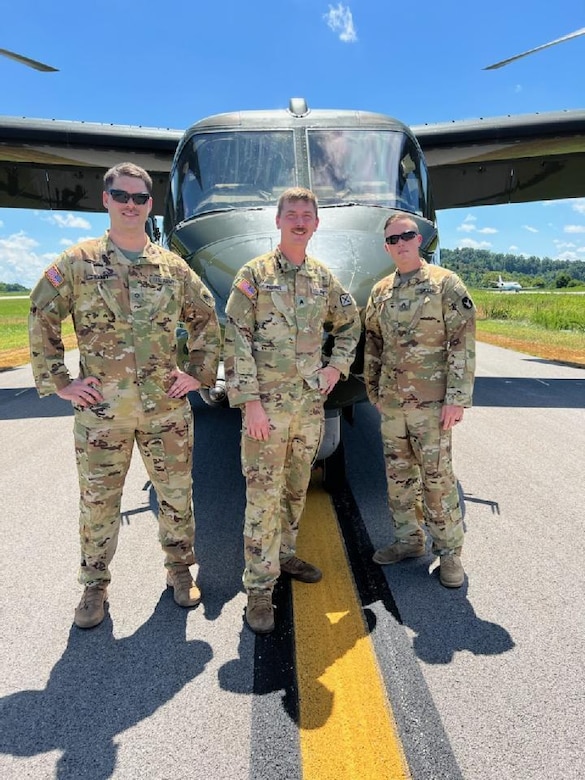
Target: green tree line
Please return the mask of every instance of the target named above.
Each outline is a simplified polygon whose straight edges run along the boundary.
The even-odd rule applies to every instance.
[[[25,293],[30,292],[30,289],[23,286],[17,283],[8,283],[0,282],[0,293],[20,292]]]
[[[585,261],[565,261],[533,256],[528,257],[510,254],[497,253],[486,250],[467,248],[454,249],[441,249],[441,264],[457,273],[470,288],[486,288],[495,287],[500,274],[504,281],[511,280],[517,281],[524,287],[548,288],[559,289],[585,285]]]

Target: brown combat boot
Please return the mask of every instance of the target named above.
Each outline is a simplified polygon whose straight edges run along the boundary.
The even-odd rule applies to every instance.
[[[272,602],[272,594],[270,590],[265,590],[255,589],[248,592],[248,601],[245,615],[246,621],[251,630],[259,634],[266,634],[272,632],[275,626],[274,615],[274,610]]]
[[[465,575],[460,556],[461,548],[440,556],[440,563],[439,578],[442,585],[449,588],[458,588],[463,585]]]
[[[180,606],[187,608],[197,606],[200,602],[201,598],[201,594],[200,590],[194,581],[187,565],[180,565],[167,570],[167,585],[174,589],[174,601]]]
[[[104,606],[107,599],[107,583],[103,582],[90,585],[85,587],[81,600],[74,613],[74,622],[77,627],[86,629],[97,626],[103,621],[105,614]]]
[[[315,566],[295,556],[290,557],[292,558],[280,561],[280,571],[289,575],[293,578],[305,583],[316,583],[322,579],[322,571]]]
[[[373,556],[373,561],[381,565],[392,564],[396,563],[408,558],[422,557],[426,551],[424,537],[417,535],[413,535],[403,540],[399,540],[383,548],[376,551]]]

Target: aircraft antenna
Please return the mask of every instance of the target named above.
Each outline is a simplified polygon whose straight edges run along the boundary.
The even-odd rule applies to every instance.
[[[309,111],[306,100],[303,98],[291,98],[289,102],[289,111],[293,116],[300,117],[307,115]]]

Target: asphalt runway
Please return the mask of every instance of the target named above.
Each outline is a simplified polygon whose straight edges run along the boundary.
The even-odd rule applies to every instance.
[[[29,366],[0,373],[0,484],[3,512],[0,522],[0,777],[8,779],[207,778],[214,780],[327,780],[411,777],[415,780],[549,780],[552,776],[575,780],[585,776],[585,756],[581,736],[585,705],[585,576],[578,543],[584,529],[585,371],[478,343],[478,373],[473,407],[454,433],[454,462],[465,507],[465,586],[453,592],[440,586],[431,555],[382,569],[370,562],[371,551],[391,540],[377,413],[368,405],[359,405],[354,425],[343,424],[348,483],[330,499],[314,484],[298,544],[320,563],[338,535],[344,552],[331,560],[334,571],[316,587],[282,582],[277,592],[277,632],[257,639],[243,624],[241,529],[245,490],[239,467],[239,413],[196,405],[194,492],[202,605],[191,612],[177,608],[165,586],[162,556],[156,538],[155,501],[139,456],[133,459],[123,500],[123,523],[114,564],[108,616],[100,627],[84,632],[71,625],[77,599],[77,488],[70,408],[59,398],[37,399]],[[365,701],[363,712],[346,712],[343,667],[364,643],[371,645],[387,710],[395,727],[407,770],[370,768],[368,761],[383,739],[367,723],[376,716],[375,673],[354,669],[352,682]],[[311,527],[324,521],[324,501],[332,505],[334,526]],[[303,678],[308,676],[309,695],[317,696],[318,707],[307,707]]]

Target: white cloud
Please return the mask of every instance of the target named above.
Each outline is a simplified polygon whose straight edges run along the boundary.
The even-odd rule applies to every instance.
[[[525,225],[521,226],[527,231],[532,233],[536,233],[540,232],[535,228],[529,225]]]
[[[583,199],[578,199],[574,202],[572,204],[572,209],[576,212],[580,214],[585,214],[585,199],[581,198]]]
[[[333,32],[339,33],[339,39],[344,42],[352,43],[357,41],[357,35],[354,24],[352,14],[350,8],[339,3],[336,7],[330,5],[328,12],[324,16],[328,26]]]
[[[515,245],[510,245],[508,248],[508,252],[513,253],[518,251],[519,249],[519,247]]]
[[[475,225],[470,221],[465,220],[461,225],[457,227],[457,231],[464,232],[474,232],[476,229]]]
[[[30,287],[34,285],[47,265],[56,257],[58,253],[37,253],[38,242],[21,231],[0,239],[0,281],[8,283],[18,283]]]
[[[91,229],[91,223],[86,219],[80,216],[71,213],[65,214],[54,213],[46,221],[52,222],[61,228]]]
[[[567,225],[563,228],[565,233],[576,234],[585,233],[585,225]]]
[[[583,257],[578,255],[581,251],[585,250],[585,247],[576,251],[566,251],[561,253],[557,255],[556,260],[572,261],[583,260]]]
[[[71,239],[65,238],[63,238],[59,240],[59,245],[66,247],[72,246],[74,243]]]
[[[498,233],[498,230],[494,228],[489,227],[485,227],[485,228],[478,229],[477,232],[481,234],[494,234]]]
[[[477,241],[470,238],[466,238],[457,243],[457,248],[489,249],[493,245],[489,242],[485,241]]]

